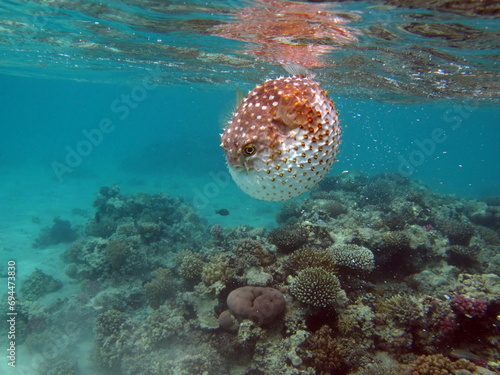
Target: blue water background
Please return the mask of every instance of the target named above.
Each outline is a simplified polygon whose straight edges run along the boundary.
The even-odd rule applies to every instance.
[[[223,195],[226,209],[231,210],[236,200],[244,205],[276,208],[277,204],[259,202],[239,191],[233,182],[214,180],[214,175],[226,173],[223,150],[219,146],[220,135],[234,108],[235,94],[231,89],[202,86],[159,86],[145,90],[133,84],[127,85],[92,84],[70,81],[1,76],[0,106],[2,115],[2,132],[0,154],[1,168],[5,178],[22,170],[39,170],[37,175],[27,174],[22,182],[32,187],[63,185],[76,182],[96,188],[88,194],[95,195],[99,186],[115,184],[123,185],[124,192],[140,191],[181,193],[189,201],[205,188],[209,201],[216,197],[216,203],[206,202],[202,208],[217,209]],[[498,135],[498,110],[492,106],[478,106],[471,102],[445,102],[405,105],[394,105],[371,101],[351,100],[329,92],[337,105],[344,130],[340,152],[331,174],[359,172],[370,175],[383,172],[397,172],[421,181],[435,191],[474,198],[500,194],[500,182]],[[103,120],[109,122],[112,132],[104,134],[99,144],[90,146],[84,131],[93,132]],[[58,172],[54,165],[68,165],[66,159],[70,149],[79,152],[84,152],[76,166]],[[80,203],[88,204],[91,196],[85,196]],[[125,97],[132,94],[137,100],[126,101]],[[250,90],[251,86],[245,85],[241,89]],[[213,181],[220,189],[220,193],[214,188]],[[248,224],[254,222],[250,214]]]

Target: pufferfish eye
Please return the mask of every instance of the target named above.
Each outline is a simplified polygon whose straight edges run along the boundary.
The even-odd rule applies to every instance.
[[[255,145],[250,143],[250,144],[245,145],[243,149],[245,154],[245,155],[250,156],[254,154],[255,154],[256,150],[256,146]]]

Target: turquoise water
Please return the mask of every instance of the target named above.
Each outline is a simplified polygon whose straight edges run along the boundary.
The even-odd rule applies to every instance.
[[[287,74],[281,64],[300,63],[312,71],[336,104],[343,129],[341,150],[329,176],[373,176],[393,172],[427,188],[428,194],[443,194],[473,201],[500,196],[499,102],[498,55],[498,10],[461,11],[459,5],[453,10],[396,7],[396,2],[295,3],[276,1],[159,2],[155,1],[4,1],[0,6],[0,114],[0,169],[2,177],[0,185],[0,276],[5,277],[8,260],[17,262],[16,284],[20,285],[37,268],[63,281],[62,289],[31,302],[18,295],[26,315],[36,316],[49,315],[60,306],[78,306],[73,298],[81,291],[82,278],[69,278],[64,270],[68,265],[60,258],[71,244],[59,243],[40,248],[31,247],[44,227],[52,227],[54,216],[71,222],[80,239],[89,240],[88,225],[98,209],[93,204],[102,186],[119,186],[122,194],[161,194],[182,198],[186,205],[193,207],[205,229],[192,237],[207,235],[206,245],[192,250],[211,255],[216,250],[207,229],[218,223],[228,231],[243,225],[268,231],[281,225],[275,219],[284,204],[257,201],[241,192],[228,175],[219,138],[235,107],[236,87],[246,93],[263,80]],[[19,326],[16,369],[1,360],[2,373],[51,373],[40,365],[47,357],[36,340],[26,343],[26,332],[54,340],[60,333],[52,327],[29,331]],[[65,337],[76,356],[81,374],[130,373],[97,366],[92,356],[94,341],[92,330],[99,307],[83,328],[89,333],[77,335],[79,343]],[[104,274],[92,277],[107,288],[123,288],[128,281],[134,289],[151,280],[153,271],[159,266],[175,268],[172,254],[137,274],[123,275],[116,279]],[[339,27],[327,35],[302,34],[296,24],[286,25],[282,31],[269,28],[280,9],[301,24],[305,9],[313,14],[306,24]],[[152,310],[147,305],[126,311],[129,319],[143,320]],[[2,330],[0,347],[11,345]],[[214,212],[226,208],[231,214],[223,217]],[[174,252],[180,251],[185,241],[179,239]],[[185,372],[217,374],[213,370]],[[253,22],[262,25],[256,36]],[[490,353],[487,360],[500,360]],[[310,46],[305,52],[295,46]],[[234,367],[229,373],[244,373]],[[240,25],[236,33],[229,25]],[[257,238],[265,242],[266,235]]]

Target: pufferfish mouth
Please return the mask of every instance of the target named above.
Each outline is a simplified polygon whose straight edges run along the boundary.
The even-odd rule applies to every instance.
[[[251,159],[247,156],[240,154],[238,163],[237,163],[231,166],[239,172],[241,172],[250,171],[255,169],[254,164],[252,159]]]
[[[237,152],[233,152],[226,150],[226,159],[229,166],[239,172],[254,170],[255,168],[254,164],[255,160],[255,155],[250,156],[244,155],[242,151]]]

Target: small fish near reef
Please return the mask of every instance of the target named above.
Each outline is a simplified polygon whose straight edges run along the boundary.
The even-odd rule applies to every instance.
[[[216,210],[215,213],[222,216],[227,216],[231,213],[226,209],[219,209],[221,210]]]
[[[264,201],[285,201],[307,192],[326,176],[335,160],[340,142],[341,129],[337,112],[333,102],[312,75],[302,68],[294,67],[287,69],[293,76],[268,80],[256,86],[246,97],[236,110],[229,124],[222,135],[221,144],[225,151],[229,171],[237,185],[250,196]]]

